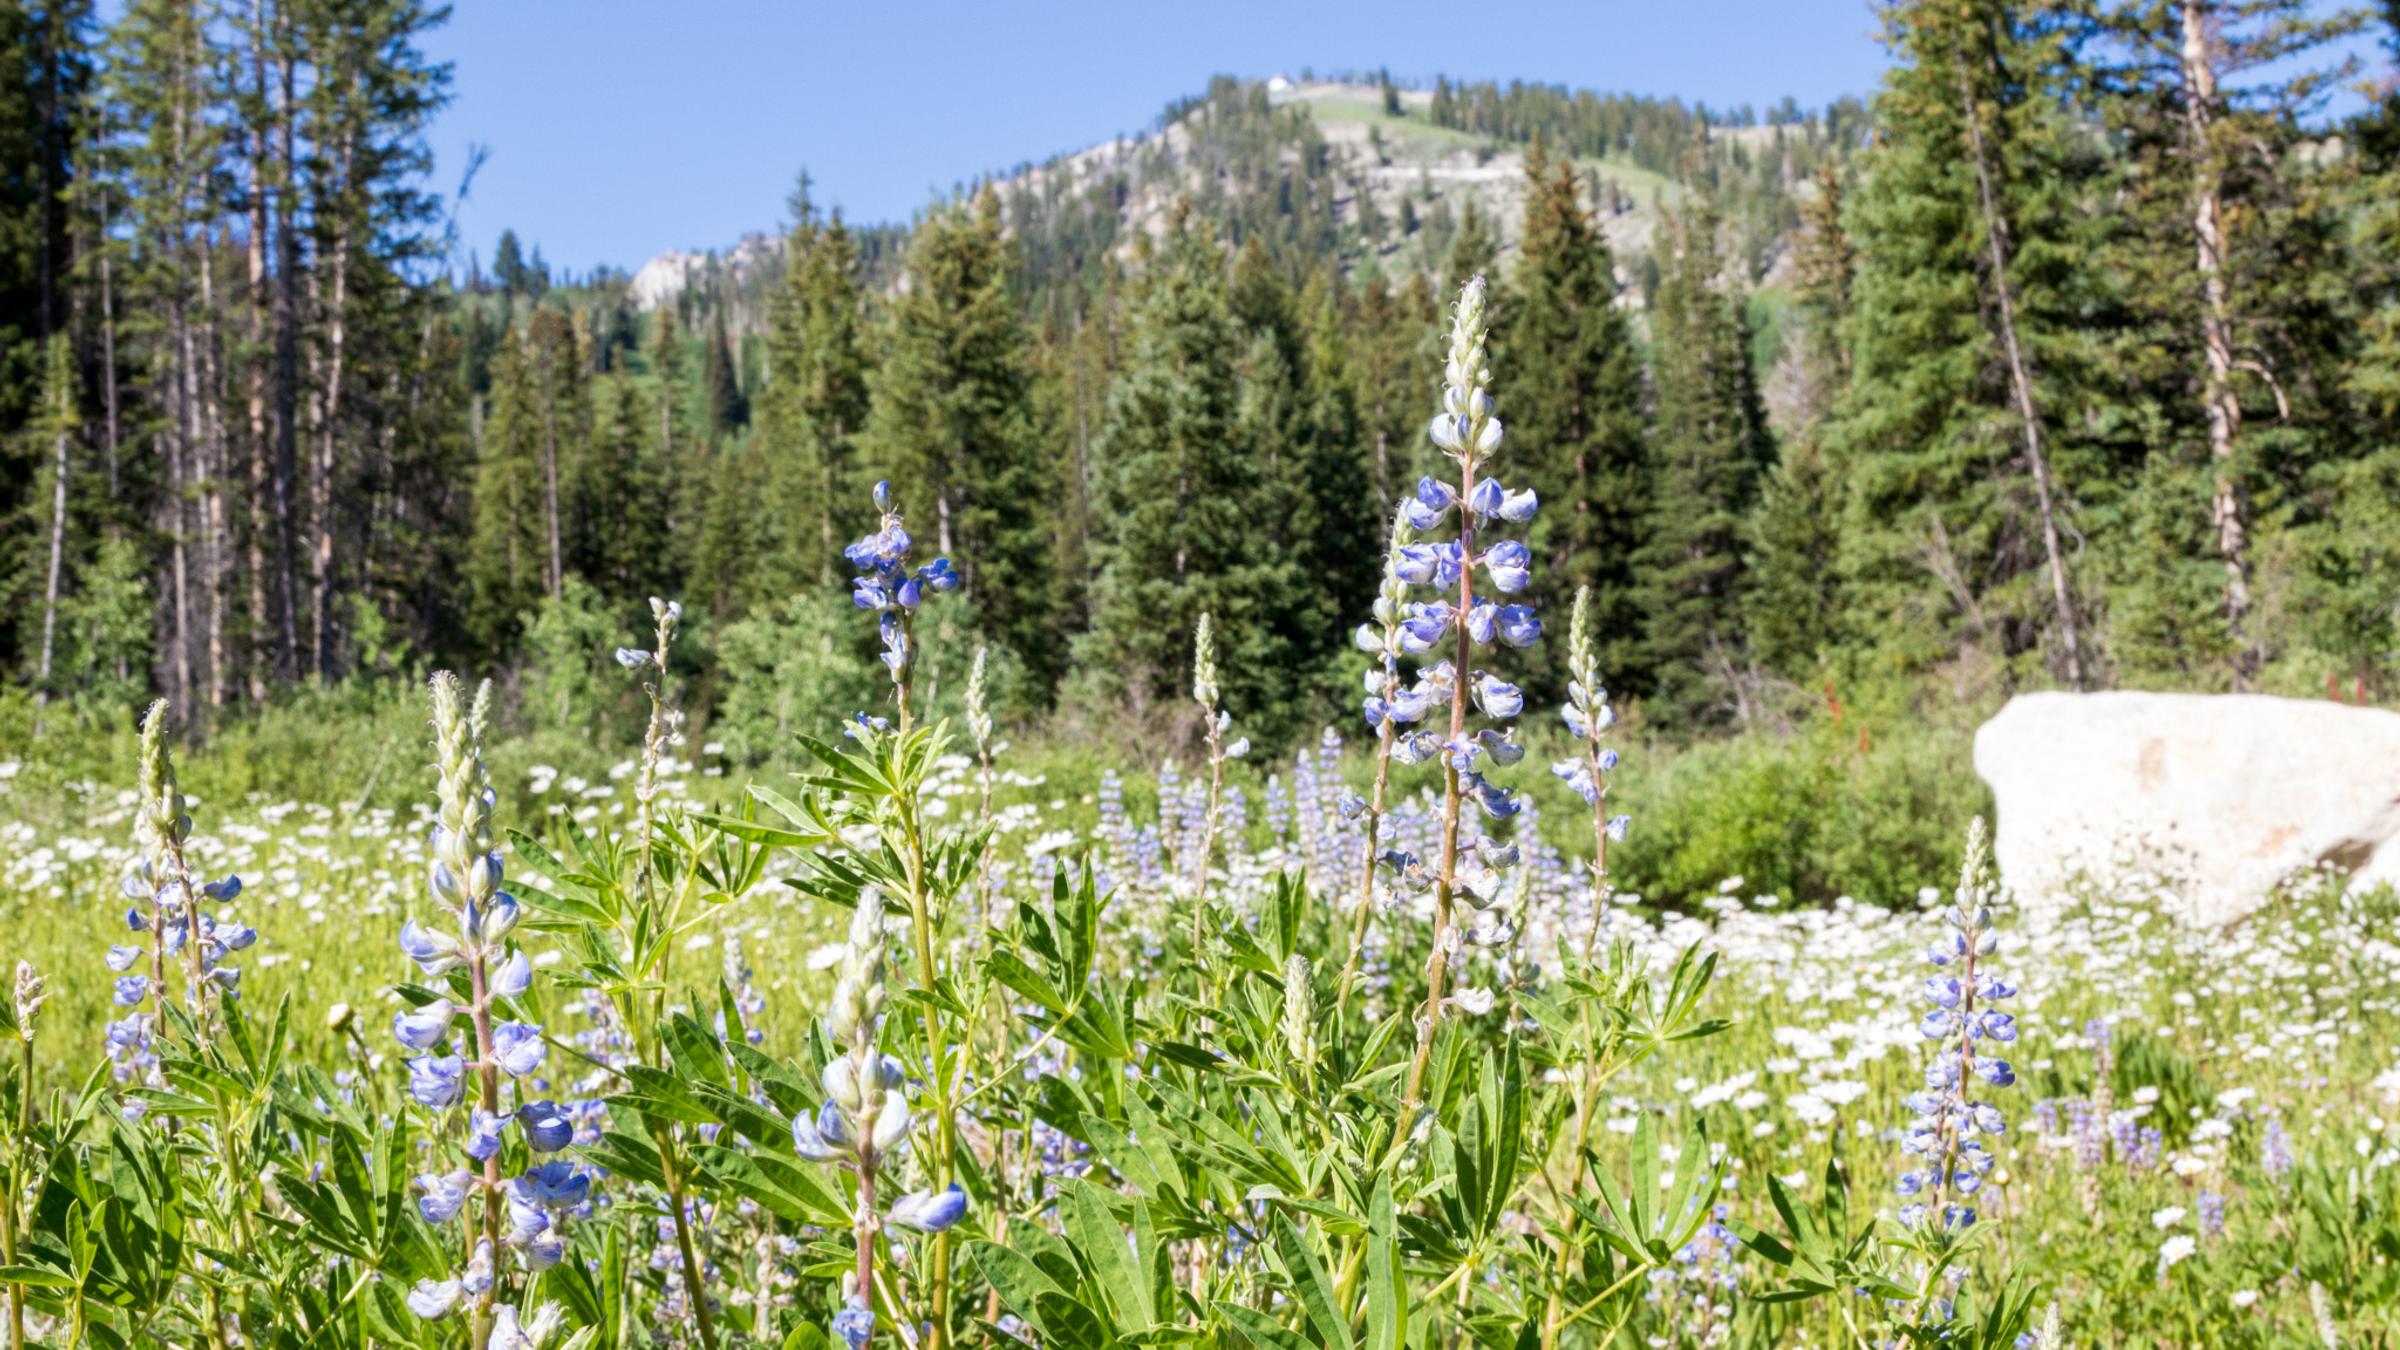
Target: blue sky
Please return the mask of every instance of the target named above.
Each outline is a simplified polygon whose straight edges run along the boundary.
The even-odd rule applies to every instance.
[[[820,201],[861,220],[904,219],[961,180],[1148,127],[1170,98],[1201,91],[1215,72],[1251,76],[1387,66],[1399,77],[1515,78],[1763,107],[1789,93],[1807,106],[1871,91],[1884,65],[1866,0],[1480,0],[1476,3],[1147,0],[830,5],[759,0],[690,0],[674,5],[615,0],[464,0],[426,49],[455,65],[455,100],[431,130],[440,191],[450,192],[471,143],[490,151],[460,220],[465,240],[488,261],[500,229],[512,226],[556,267],[634,266],[666,247],[713,247],[779,222],[794,175],[806,165]]]

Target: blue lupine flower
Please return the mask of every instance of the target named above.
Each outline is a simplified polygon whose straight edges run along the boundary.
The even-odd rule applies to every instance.
[[[486,1111],[479,1105],[471,1111],[469,1132],[463,1145],[464,1152],[478,1161],[487,1160],[499,1151],[506,1118]]]
[[[1408,524],[1413,529],[1423,531],[1437,528],[1456,501],[1456,493],[1448,485],[1427,477],[1420,479],[1413,497],[1405,505]]]
[[[1481,753],[1488,755],[1497,767],[1512,767],[1523,759],[1524,748],[1511,738],[1513,733],[1486,728],[1475,733],[1474,739]]]
[[[2221,1233],[2225,1225],[2226,1203],[2224,1195],[2212,1190],[2202,1190],[2196,1197],[2195,1206],[2198,1224],[2202,1237],[2214,1237]]]
[[[122,972],[149,955],[146,950],[138,946],[111,944],[105,959],[109,969]]]
[[[893,1205],[888,1215],[888,1221],[902,1227],[938,1234],[955,1225],[966,1213],[968,1196],[958,1184],[953,1183],[941,1192],[917,1192],[903,1197]]]
[[[552,1226],[537,1234],[530,1235],[516,1245],[526,1268],[533,1272],[544,1271],[558,1264],[565,1254],[566,1248],[564,1234]],[[491,1345],[498,1347],[504,1343],[496,1327]]]
[[[1496,627],[1499,640],[1507,646],[1518,648],[1528,647],[1541,636],[1542,628],[1540,621],[1530,606],[1511,604],[1498,607]]]
[[[509,1224],[506,1239],[510,1244],[520,1246],[548,1231],[552,1226],[549,1209],[528,1192],[522,1192],[513,1181],[502,1193],[509,1217]]]
[[[545,1099],[520,1107],[515,1116],[526,1137],[529,1147],[536,1152],[554,1152],[565,1147],[573,1140],[574,1127],[572,1119],[561,1110],[555,1101]]]
[[[1522,712],[1524,697],[1519,687],[1478,671],[1473,691],[1474,702],[1485,715],[1500,720],[1512,719]]]
[[[395,1012],[393,1022],[393,1034],[400,1043],[413,1050],[430,1051],[444,1040],[455,1011],[455,1006],[446,1000],[438,1000],[414,1012]]]
[[[476,1249],[460,1279],[461,1288],[468,1294],[482,1296],[494,1286],[494,1255],[491,1242],[487,1239],[478,1242]]]
[[[1522,801],[1512,797],[1506,789],[1477,775],[1462,776],[1462,787],[1473,793],[1478,804],[1485,813],[1496,820],[1510,818],[1522,811]]]
[[[1920,1034],[1946,1043],[1923,1073],[1924,1089],[1910,1094],[1904,1103],[1918,1119],[1902,1136],[1902,1150],[1921,1162],[1902,1174],[1900,1192],[1911,1197],[1924,1193],[1943,1199],[1975,1195],[1998,1161],[1982,1139],[2006,1133],[2008,1121],[1996,1105],[1966,1096],[1968,1072],[1993,1086],[2013,1084],[2014,1070],[2002,1059],[1977,1053],[1985,1042],[2015,1039],[2014,1017],[1984,1005],[2014,996],[2015,988],[1990,973],[1975,970],[1977,960],[1998,950],[1990,908],[1982,903],[1986,842],[1981,819],[1971,828],[1956,904],[1945,917],[1953,932],[1928,947],[1929,962],[1948,973],[1927,978],[1923,986],[1930,1008],[1921,1018]],[[1938,1209],[1941,1224],[1960,1230],[1977,1222],[1974,1208],[1949,1202]],[[1900,1208],[1903,1223],[1921,1224],[1937,1211],[1920,1199]]]
[[[457,1055],[423,1055],[408,1060],[411,1097],[421,1105],[432,1110],[446,1109],[457,1101],[460,1094],[464,1061]]]
[[[462,945],[457,938],[423,928],[411,920],[404,922],[399,938],[400,949],[429,977],[438,977],[461,963],[463,956]]]
[[[1405,649],[1415,654],[1426,651],[1448,634],[1457,614],[1456,609],[1447,601],[1413,602],[1409,609],[1409,616],[1401,623]]]
[[[582,1203],[589,1194],[591,1178],[577,1170],[573,1162],[558,1160],[534,1166],[508,1185],[511,1198],[523,1198],[548,1210],[571,1208]]]
[[[1397,552],[1393,568],[1394,576],[1411,585],[1434,585],[1441,558],[1439,547],[1431,544],[1403,545]]]
[[[430,1321],[445,1318],[458,1307],[465,1291],[458,1280],[437,1281],[425,1279],[419,1281],[405,1298],[406,1306],[420,1318]]]
[[[545,1059],[547,1047],[539,1024],[504,1022],[493,1028],[493,1056],[498,1067],[514,1077],[521,1077],[534,1071]]]
[[[1495,590],[1507,595],[1523,591],[1530,583],[1531,551],[1524,543],[1513,540],[1505,540],[1486,551],[1483,561],[1487,576]]]
[[[470,900],[463,911],[466,934],[471,939],[491,943],[499,943],[514,930],[521,918],[521,909],[512,894],[498,891],[481,907]]]
[[[463,1168],[447,1174],[424,1173],[414,1180],[425,1193],[419,1200],[420,1212],[427,1222],[435,1224],[447,1223],[457,1216],[467,1200],[472,1184],[471,1174]]]
[[[2295,1161],[2288,1136],[2280,1116],[2269,1116],[2262,1130],[2260,1148],[2262,1169],[2270,1179],[2279,1179],[2293,1168]]]
[[[496,997],[513,998],[522,996],[529,989],[531,974],[530,961],[520,949],[515,952],[490,974],[489,992]]]
[[[885,648],[881,658],[896,685],[904,685],[917,651],[909,630],[909,619],[926,591],[941,593],[958,589],[962,578],[946,557],[911,572],[907,568],[907,556],[913,543],[892,504],[889,483],[878,483],[873,494],[881,517],[877,532],[846,547],[843,556],[862,573],[852,579],[854,606],[879,613],[879,632]]]
[[[126,1007],[138,1005],[146,999],[149,986],[149,977],[144,975],[120,977],[114,983],[113,1001],[117,1006]]]
[[[870,1344],[876,1324],[875,1316],[862,1297],[854,1296],[833,1317],[831,1327],[833,1334],[850,1350],[862,1350]]]

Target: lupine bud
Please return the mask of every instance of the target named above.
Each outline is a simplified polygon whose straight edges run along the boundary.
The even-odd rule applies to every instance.
[[[1314,1060],[1315,1013],[1310,961],[1304,953],[1294,952],[1287,960],[1284,971],[1284,993],[1282,1027],[1287,1047],[1297,1061],[1306,1064]]]
[[[30,1044],[35,1040],[37,1018],[46,996],[45,982],[29,961],[19,960],[16,967],[14,990],[14,1008],[17,1032],[23,1043]]]
[[[1219,685],[1211,614],[1202,612],[1195,628],[1193,669],[1194,673],[1193,698],[1213,716],[1219,703]]]
[[[931,1233],[940,1233],[955,1225],[965,1215],[968,1205],[967,1195],[959,1185],[953,1183],[940,1192],[917,1192],[903,1197],[893,1205],[887,1217],[891,1224]]]

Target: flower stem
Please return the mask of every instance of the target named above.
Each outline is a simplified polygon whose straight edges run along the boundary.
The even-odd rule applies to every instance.
[[[1412,1116],[1419,1106],[1440,1015],[1446,980],[1462,800],[1461,775],[1450,751],[1444,749],[1445,793],[1441,851],[1435,883],[1436,909],[1432,951],[1426,965],[1427,996],[1418,1021],[1416,1047],[1403,1098],[1403,1117]],[[1472,607],[1474,513],[1465,506],[1473,486],[1474,456],[1471,449],[1460,456],[1461,481],[1458,494],[1460,567],[1449,742],[1453,746],[1464,740],[1471,677],[1472,639],[1468,617]],[[1404,1133],[1411,1127],[1405,1118],[1399,1126]]]
[[[472,1019],[477,1041],[479,1086],[483,1110],[496,1117],[499,1113],[498,1074],[486,967],[487,955],[479,941],[469,959]],[[474,1313],[474,1345],[480,1350],[487,1344],[491,1328],[491,1309],[496,1296],[501,1196],[499,1153],[495,1149],[483,1161],[482,1229],[484,1241],[492,1244],[495,1266],[493,1284],[478,1297]],[[470,1239],[470,1259],[474,1245]]]
[[[1384,814],[1391,754],[1396,737],[1393,720],[1387,715],[1379,725],[1378,750],[1371,799],[1365,815],[1365,840],[1363,846],[1362,878],[1345,963],[1336,984],[1335,1013],[1337,1023],[1344,1012],[1351,987],[1357,975],[1372,915],[1375,874],[1381,820]],[[1397,677],[1386,671],[1384,696],[1388,701],[1397,685]]]

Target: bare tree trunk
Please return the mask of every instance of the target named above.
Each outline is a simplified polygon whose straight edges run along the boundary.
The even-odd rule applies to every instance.
[[[353,223],[345,217],[335,231],[329,264],[328,300],[324,314],[326,357],[317,454],[313,483],[315,544],[312,555],[312,621],[313,669],[320,681],[331,674],[334,491],[345,355],[347,275]],[[345,213],[353,193],[351,178],[355,161],[354,134],[346,132],[340,149],[336,178]]]
[[[49,544],[44,597],[41,644],[36,679],[36,705],[41,706],[47,703],[54,664],[56,622],[60,596],[69,493],[68,486],[70,431],[64,409],[53,409],[57,422],[53,440],[53,482]],[[71,387],[55,390],[53,397],[71,406],[74,395]]]
[[[260,511],[269,498],[270,441],[268,354],[268,313],[271,303],[267,262],[268,224],[266,171],[273,152],[267,122],[271,105],[266,77],[263,0],[251,0],[250,53],[255,122],[251,128],[249,198],[247,202],[245,404],[247,488],[245,546],[249,647],[245,659],[248,699],[255,708],[268,698],[267,637],[273,623],[268,590],[269,571]]]
[[[2006,223],[1999,211],[1993,177],[1970,76],[1962,63],[1959,75],[1962,116],[1966,124],[1977,179],[1990,269],[2003,348],[2022,431],[2023,444],[2034,483],[2047,569],[2058,617],[2068,685],[2079,691],[2087,687],[2076,610],[2067,576],[2040,417],[2027,364],[2017,333],[2013,291],[2007,272],[2009,254]]]
[[[2193,228],[2203,301],[2200,323],[2205,375],[2202,394],[2211,458],[2216,470],[2210,515],[2226,577],[2224,591],[2228,629],[2236,644],[2235,673],[2238,685],[2247,688],[2257,669],[2260,654],[2244,633],[2251,598],[2247,554],[2248,512],[2233,462],[2242,413],[2232,385],[2234,358],[2226,276],[2227,243],[2222,204],[2222,180],[2212,140],[2217,96],[2216,46],[2208,6],[2200,0],[2184,0],[2180,7],[2184,130],[2193,179]]]
[[[175,698],[183,707],[191,708],[194,685],[192,627],[191,491],[196,440],[193,362],[188,307],[180,279],[172,280],[167,320],[170,396],[173,408],[168,508],[173,528],[171,551],[175,640],[174,650]],[[164,253],[179,257],[186,244],[186,213],[191,210],[190,189],[186,182],[191,87],[186,82],[176,90],[171,129],[172,145],[170,223]]]
[[[102,447],[104,454],[107,495],[112,508],[119,494],[119,446],[120,424],[112,270],[113,248],[109,239],[110,222],[106,187],[101,188],[97,236],[103,411]]]
[[[190,706],[194,680],[192,667],[189,544],[190,533],[188,484],[191,435],[191,413],[188,392],[188,368],[179,364],[168,376],[168,398],[173,410],[172,429],[165,435],[168,445],[168,492],[164,509],[170,532],[170,568],[173,641],[171,654],[172,698],[179,706]],[[179,299],[170,307],[169,326],[178,350],[182,347],[181,332],[185,324],[184,307]]]
[[[277,125],[279,190],[275,212],[276,253],[274,414],[276,446],[272,475],[278,601],[277,668],[284,680],[296,679],[299,673],[297,547],[299,376],[300,252],[295,220],[296,181],[295,126],[297,120],[295,61],[288,49],[280,57]]]
[[[548,565],[545,578],[547,594],[555,601],[563,592],[563,561],[560,510],[558,448],[555,401],[555,351],[545,343],[538,367],[543,402],[545,501]]]
[[[197,267],[200,289],[200,332],[186,337],[195,344],[194,372],[202,465],[202,491],[203,571],[207,600],[206,633],[207,695],[209,708],[223,707],[228,681],[227,617],[229,556],[225,480],[228,457],[217,360],[218,336],[213,284],[212,228],[204,221],[197,242]]]

